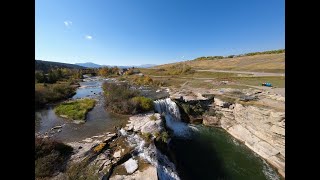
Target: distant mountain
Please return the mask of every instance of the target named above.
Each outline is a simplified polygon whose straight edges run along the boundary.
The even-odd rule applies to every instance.
[[[97,64],[91,62],[87,62],[85,63],[74,63],[77,65],[89,68],[99,68],[104,66]]]
[[[117,65],[101,65],[90,62],[85,62],[87,63],[76,63],[74,64],[78,65],[88,68],[93,68],[108,67],[114,67]],[[147,68],[152,67],[157,65],[153,64],[144,64],[142,65],[136,66],[130,65],[132,66],[117,66],[117,67],[122,69],[125,68],[133,68],[131,67],[140,68]]]
[[[149,68],[157,65],[155,64],[144,64],[136,67],[145,68]]]
[[[65,63],[55,62],[39,60],[35,60],[35,70],[41,70],[45,72],[47,72],[51,69],[60,68],[79,69],[85,69],[85,67],[73,64],[69,64]]]

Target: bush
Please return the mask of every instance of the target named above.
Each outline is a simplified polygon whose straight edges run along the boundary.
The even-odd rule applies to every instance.
[[[192,74],[196,71],[192,70],[192,69],[189,65],[185,64],[175,64],[177,65],[170,66],[167,70],[167,75],[177,75],[188,74]]]
[[[65,161],[69,158],[72,153],[73,149],[72,147],[59,142],[48,139],[39,138],[35,138],[35,176],[38,177],[45,177],[52,176],[55,171],[63,171],[63,165]]]
[[[100,166],[97,166],[97,164],[89,164],[89,159],[84,159],[84,160],[70,164],[69,167],[65,173],[66,177],[65,179],[72,180],[94,180],[101,179],[101,177],[99,177],[99,173],[97,173],[97,169],[98,170]],[[64,179],[63,177],[62,179]]]
[[[154,135],[156,140],[157,141],[161,140],[162,142],[167,143],[169,138],[169,136],[168,132],[164,131],[160,133],[158,132],[157,131]]]
[[[71,101],[62,103],[56,107],[55,108],[55,113],[61,116],[67,116],[68,119],[77,120],[84,120],[86,115],[89,110],[93,108],[95,104],[95,100],[91,99],[80,99],[82,100]]]
[[[137,109],[138,113],[139,112],[149,111],[153,109],[153,101],[152,99],[140,96],[132,98],[133,103]]]
[[[165,131],[161,133],[161,140],[166,143],[167,143],[169,136],[169,134]]]
[[[92,150],[97,153],[99,152],[105,147],[106,143],[102,143],[98,145]]]
[[[152,134],[150,133],[143,133],[142,135],[143,139],[144,139],[148,142],[150,142],[150,141],[152,138]]]
[[[154,121],[157,120],[157,118],[154,114],[149,117],[151,121],[152,120]]]
[[[103,85],[104,93],[106,101],[106,107],[112,111],[116,113],[123,114],[133,114],[151,110],[153,109],[153,101],[150,99],[145,97],[139,96],[139,91],[134,89],[127,83],[122,83],[118,84],[114,83],[106,82]]]
[[[133,81],[134,84],[139,85],[143,85],[158,86],[162,86],[166,84],[162,81],[153,80],[151,77],[147,76],[139,76],[141,77],[136,77]]]
[[[55,102],[60,100],[68,98],[74,95],[76,90],[76,88],[71,86],[67,84],[35,84],[35,104],[36,108],[42,107],[44,104],[49,103]]]
[[[131,75],[140,73],[140,71],[141,70],[132,68],[128,70],[123,74],[127,75]]]

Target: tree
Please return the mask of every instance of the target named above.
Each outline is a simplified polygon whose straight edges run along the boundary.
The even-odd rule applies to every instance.
[[[55,73],[53,73],[55,72],[51,70],[50,72],[49,70],[48,77],[48,83],[55,83],[57,81],[57,77]]]
[[[36,71],[35,74],[35,79],[36,83],[44,83],[46,80],[46,78],[43,72],[44,71]]]

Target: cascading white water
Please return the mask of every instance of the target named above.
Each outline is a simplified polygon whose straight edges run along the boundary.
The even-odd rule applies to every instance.
[[[157,168],[158,175],[160,180],[180,180],[180,179],[176,171],[175,166],[169,159],[158,150],[157,149],[153,143],[146,145],[146,143],[139,135],[135,134],[129,134],[123,129],[120,130],[121,135],[126,137],[126,139],[131,146],[136,148],[135,149],[135,150],[138,154],[138,156],[144,159],[150,163],[155,167]]]
[[[163,99],[154,101],[155,105],[155,110],[161,114],[163,113],[168,114],[170,114],[175,120],[180,121],[180,112],[178,107],[175,102],[174,102],[169,98],[165,98],[167,99]]]
[[[168,157],[163,154],[157,149],[153,143],[148,145],[139,135],[135,134],[131,134],[123,129],[118,130],[122,136],[126,137],[126,139],[132,147],[135,147],[135,151],[139,154],[137,155],[151,163],[155,167],[157,167],[158,176],[160,180],[180,180],[175,166],[168,158]],[[163,99],[154,101],[155,110],[160,114],[164,114],[166,122],[166,126],[172,130],[173,130],[174,135],[188,137],[189,134],[194,128],[181,121],[180,116],[180,112],[178,107],[176,103],[169,98]]]
[[[154,101],[154,106],[156,111],[161,114],[165,113],[166,126],[173,130],[175,136],[182,136],[186,137],[193,131],[191,130],[196,130],[195,128],[190,126],[183,122],[181,122],[180,116],[180,112],[178,107],[176,103],[169,98],[165,98],[167,99],[163,99]]]

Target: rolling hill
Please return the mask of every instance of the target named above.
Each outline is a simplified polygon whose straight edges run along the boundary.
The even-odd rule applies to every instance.
[[[48,73],[49,69],[56,68],[62,68],[79,69],[85,69],[85,67],[73,64],[69,64],[65,63],[55,62],[39,60],[35,60],[35,70],[41,70]]]
[[[230,58],[219,59],[209,60],[192,60],[175,63],[167,64],[156,66],[153,68],[166,68],[173,65],[184,63],[191,66],[192,68],[202,70],[213,69],[218,70],[222,70],[245,71],[265,72],[280,73],[285,73],[285,53],[279,53],[277,54],[259,54],[251,56],[246,56]]]

